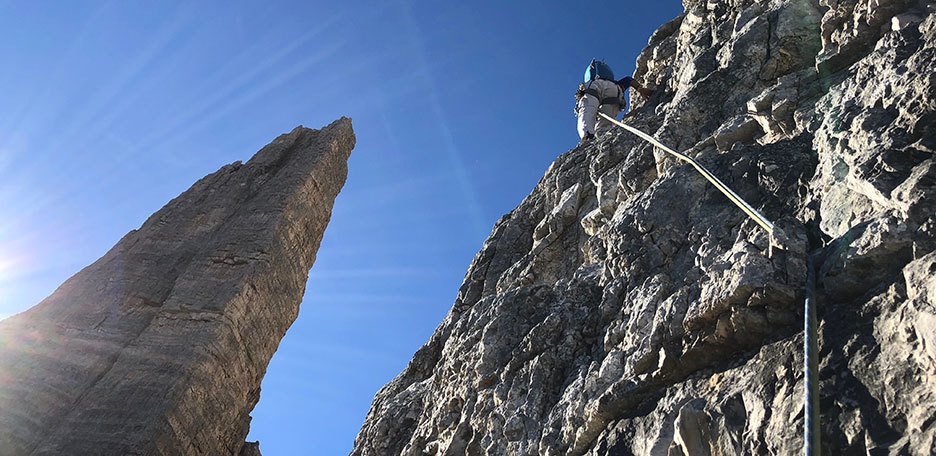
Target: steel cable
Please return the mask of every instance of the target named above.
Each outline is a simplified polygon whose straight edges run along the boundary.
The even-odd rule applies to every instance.
[[[771,222],[729,188],[709,171],[694,159],[682,153],[676,151],[670,148],[649,135],[639,130],[613,118],[599,111],[599,115],[632,133],[680,159],[689,163],[701,174],[750,217],[768,232],[768,234],[772,234],[774,230],[773,222]]]
[[[818,367],[818,353],[816,311],[814,299],[815,273],[812,259],[810,256],[807,260],[807,273],[804,310],[804,456],[821,455]],[[616,125],[621,127],[682,160],[689,163],[701,174],[772,236],[783,237],[781,232],[775,233],[774,225],[693,158],[674,150],[647,134],[599,111],[599,115]]]

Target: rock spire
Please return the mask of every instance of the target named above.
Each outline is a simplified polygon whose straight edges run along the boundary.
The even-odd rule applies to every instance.
[[[306,281],[337,196],[346,179],[348,157],[355,143],[350,120],[345,117],[318,131],[300,127],[275,139],[245,164],[233,163],[202,179],[150,217],[139,229],[129,232],[107,254],[66,281],[54,293],[33,308],[0,322],[0,456],[77,454],[218,455],[257,454],[255,445],[245,445],[252,410],[259,398],[262,377],[283,335],[297,316]]]

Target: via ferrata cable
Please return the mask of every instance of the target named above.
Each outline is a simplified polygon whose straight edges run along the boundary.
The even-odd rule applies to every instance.
[[[689,163],[701,174],[750,217],[768,232],[768,234],[773,234],[775,225],[729,188],[709,171],[694,159],[682,153],[675,151],[649,135],[639,130],[611,117],[604,113],[599,112],[600,116],[621,127],[680,159]]]

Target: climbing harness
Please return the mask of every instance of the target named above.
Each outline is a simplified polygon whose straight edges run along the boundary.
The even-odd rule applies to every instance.
[[[818,359],[817,326],[817,319],[814,299],[815,277],[815,268],[812,257],[807,257],[807,275],[804,306],[804,405],[804,456],[816,456],[821,455],[821,442],[819,398]]]
[[[645,140],[684,161],[689,163],[701,174],[750,217],[770,234],[775,235],[774,230],[778,231],[770,221],[751,206],[694,159],[682,153],[676,151],[668,147],[651,136],[639,130],[611,117],[606,114],[599,112],[599,115]]]
[[[612,97],[602,97],[600,93],[597,89],[591,88],[591,83],[588,83],[588,85],[582,84],[579,91],[582,95],[590,95],[599,100],[599,106],[611,104],[621,107],[623,107],[623,103],[622,92],[619,85],[617,89],[618,92],[616,96]]]

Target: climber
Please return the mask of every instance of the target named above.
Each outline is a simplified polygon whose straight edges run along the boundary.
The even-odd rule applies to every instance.
[[[598,110],[614,118],[627,106],[623,96],[628,88],[633,87],[645,99],[652,95],[653,90],[644,87],[631,77],[625,77],[615,82],[612,69],[603,61],[592,60],[584,74],[584,82],[579,88],[575,95],[576,100],[575,113],[578,120],[577,125],[578,133],[583,143],[595,137],[597,120],[597,133],[602,132],[610,128],[611,124],[604,119],[598,119]]]

